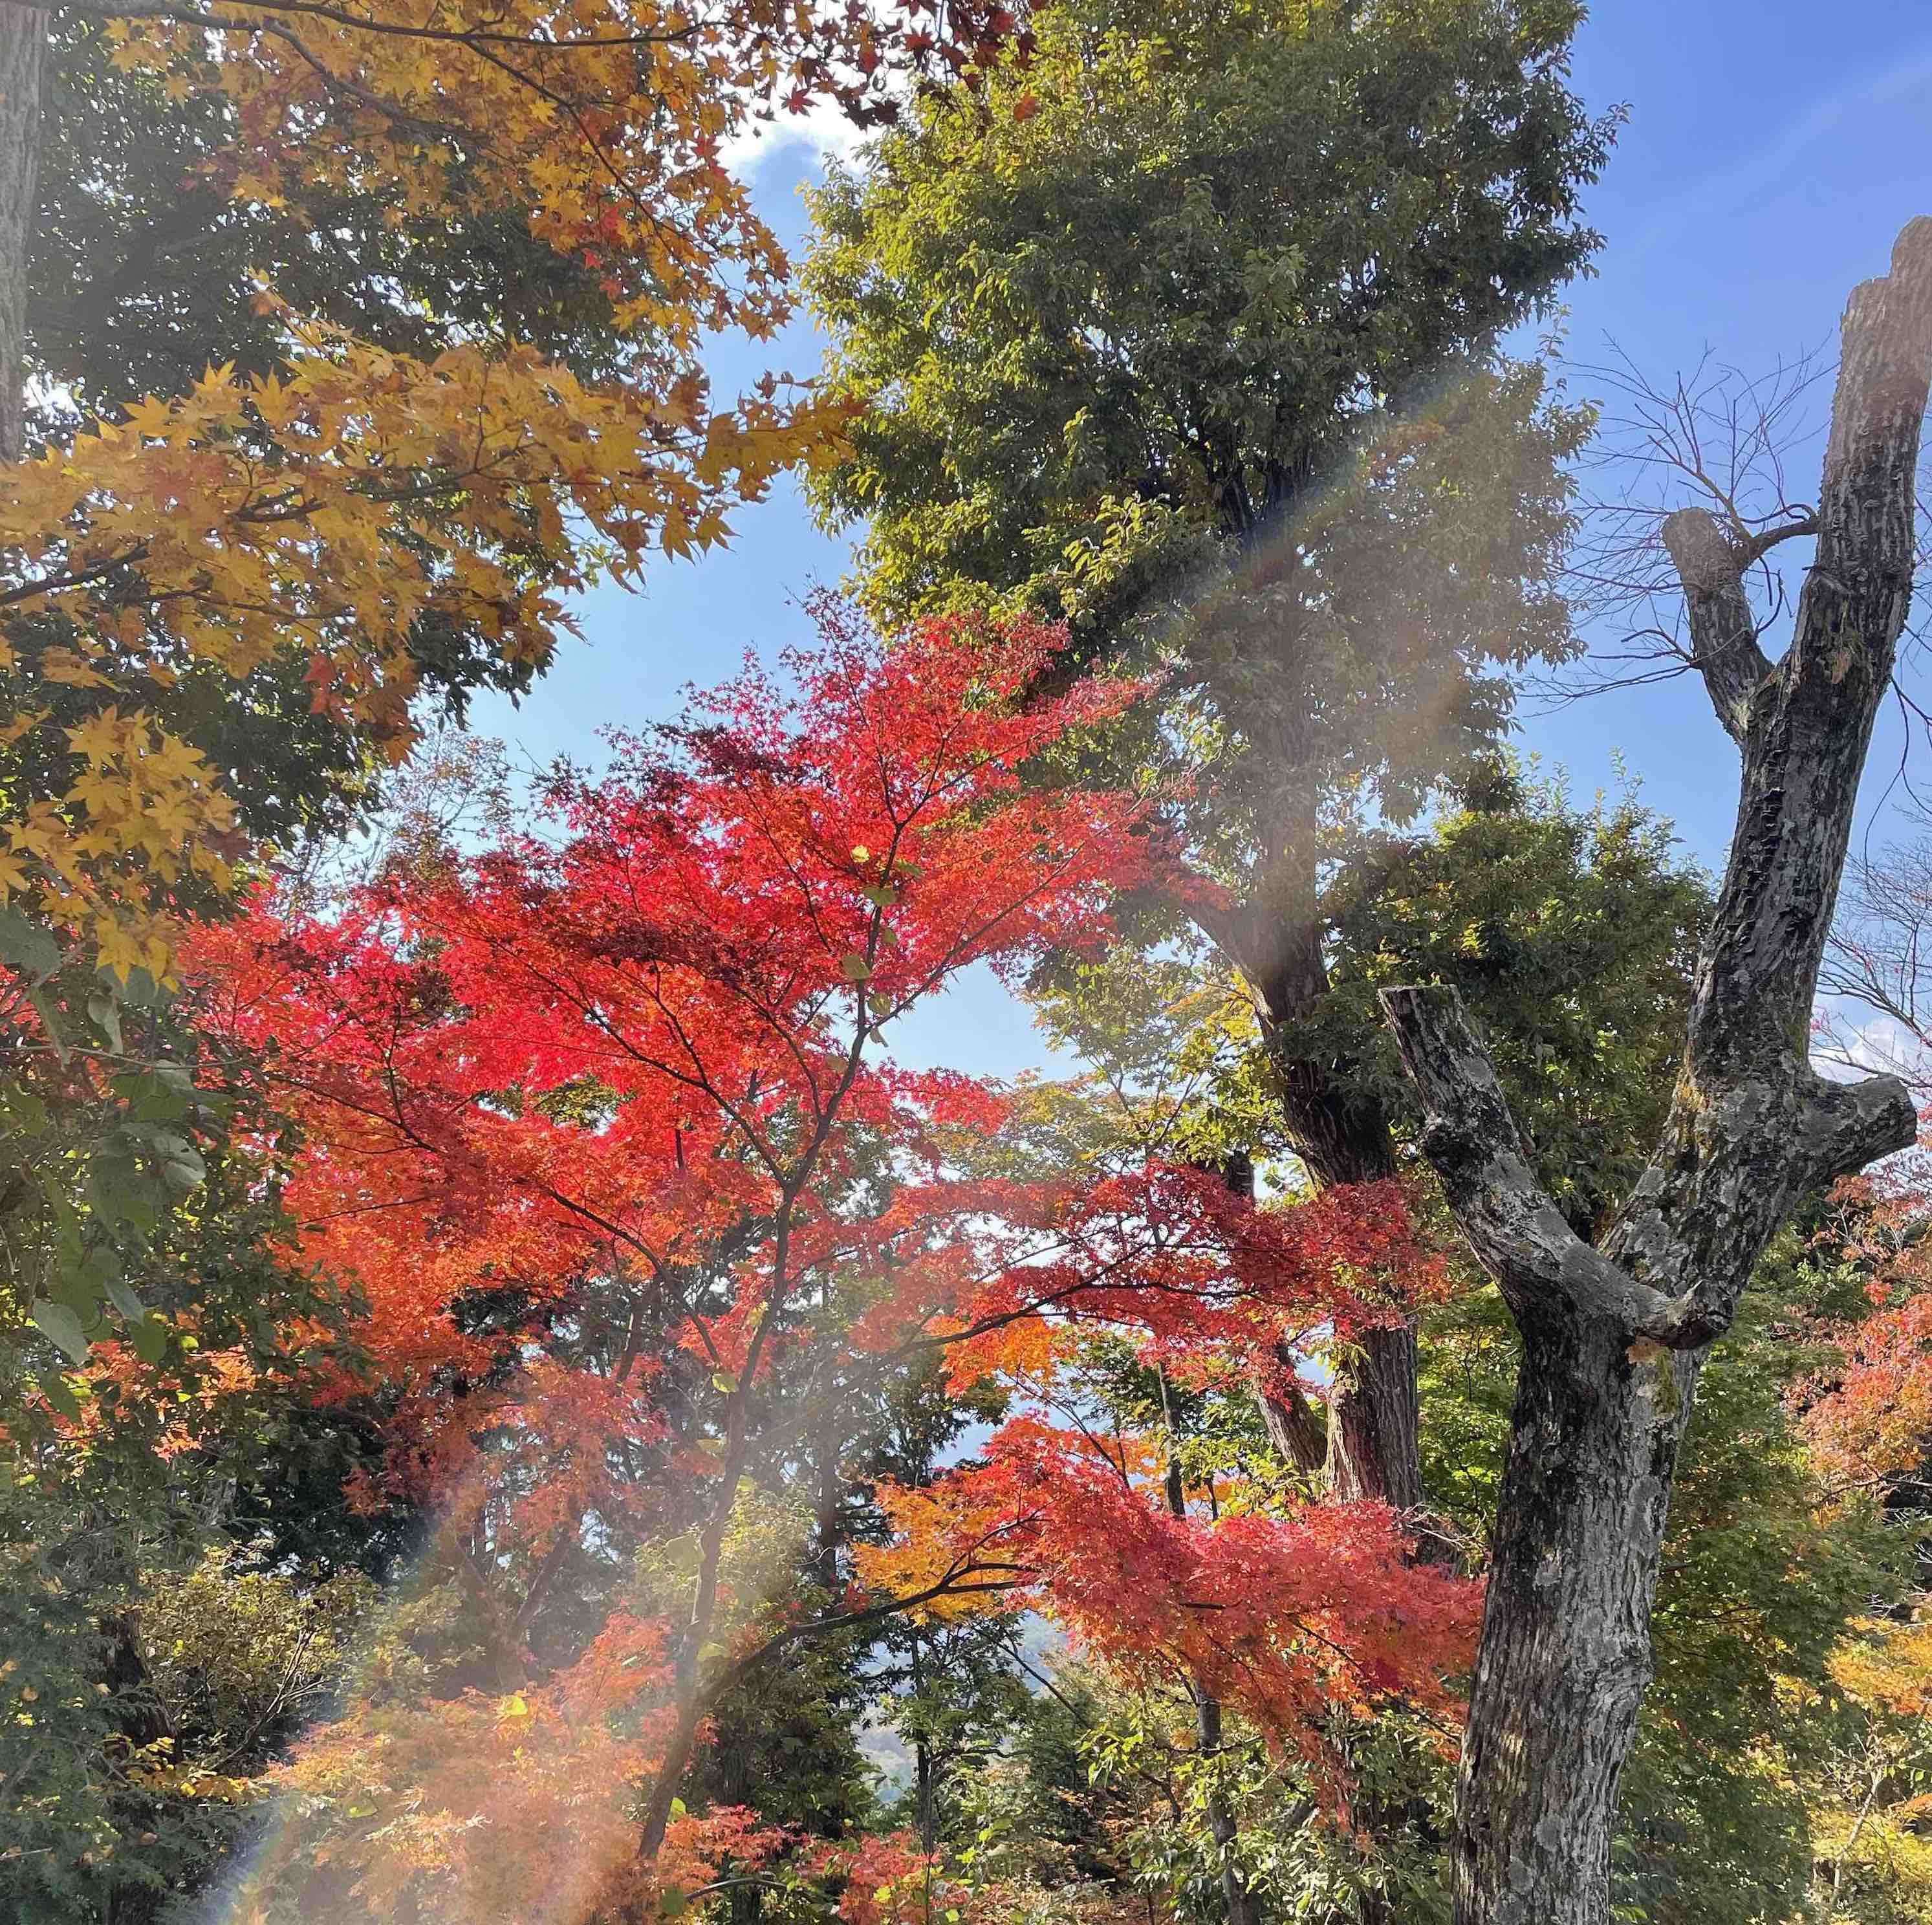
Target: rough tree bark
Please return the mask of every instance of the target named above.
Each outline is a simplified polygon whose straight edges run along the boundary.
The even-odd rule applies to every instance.
[[[48,16],[41,10],[0,3],[0,463],[18,462],[24,454],[25,365],[27,272],[36,213],[41,142],[42,90]]]
[[[1267,877],[1250,910],[1232,914],[1193,913],[1250,982],[1274,1075],[1285,1133],[1318,1189],[1390,1178],[1396,1171],[1390,1130],[1379,1105],[1348,1089],[1342,1066],[1306,1060],[1287,1039],[1330,987],[1322,949],[1324,932],[1312,875],[1298,871]],[[1330,1396],[1326,1426],[1302,1399],[1287,1402],[1264,1392],[1260,1402],[1272,1445],[1284,1459],[1305,1472],[1319,1473],[1330,1495],[1342,1500],[1380,1499],[1405,1512],[1421,1507],[1417,1339],[1413,1325],[1405,1324],[1367,1332],[1358,1354],[1342,1362]]]
[[[1498,1282],[1522,1333],[1523,1351],[1460,1779],[1454,1873],[1457,1925],[1604,1925],[1616,1788],[1650,1669],[1649,1624],[1670,1483],[1702,1366],[1779,1222],[1803,1195],[1914,1140],[1914,1105],[1897,1078],[1825,1082],[1808,1059],[1810,1012],[1876,712],[1886,693],[1912,583],[1915,479],[1932,355],[1932,220],[1918,219],[1900,236],[1889,276],[1862,284],[1850,301],[1816,523],[1816,548],[1783,660],[1766,658],[1741,582],[1750,556],[1700,509],[1672,515],[1664,535],[1686,594],[1694,662],[1742,758],[1741,803],[1725,877],[1699,964],[1680,1078],[1655,1154],[1600,1249],[1582,1243],[1535,1181],[1492,1066],[1452,990],[1399,988],[1382,999],[1428,1118],[1421,1143],[1475,1255]]]

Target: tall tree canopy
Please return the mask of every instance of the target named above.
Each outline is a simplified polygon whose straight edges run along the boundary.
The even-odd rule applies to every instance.
[[[1391,1169],[1384,1115],[1334,1057],[1307,1054],[1292,1032],[1326,991],[1322,874],[1367,812],[1407,818],[1442,777],[1490,747],[1508,710],[1508,668],[1570,647],[1567,610],[1551,579],[1570,527],[1565,462],[1586,421],[1496,344],[1588,261],[1596,238],[1577,218],[1577,194],[1602,163],[1612,124],[1590,118],[1565,81],[1575,6],[1459,1],[1307,5],[1210,0],[1179,10],[1070,3],[1038,13],[1034,57],[996,67],[984,88],[940,94],[814,200],[820,232],[806,280],[832,337],[834,390],[868,403],[850,448],[811,484],[829,520],[865,520],[860,593],[890,613],[981,604],[1042,609],[1069,621],[1080,655],[1158,655],[1170,673],[1158,724],[1123,753],[1174,758],[1194,781],[1184,817],[1193,862],[1229,892],[1197,919],[1247,979],[1273,1053],[1285,1123],[1318,1181],[1372,1180]],[[1412,1338],[1394,1330],[1370,1345],[1360,1393],[1338,1399],[1332,1469],[1339,1487],[1418,1501]]]

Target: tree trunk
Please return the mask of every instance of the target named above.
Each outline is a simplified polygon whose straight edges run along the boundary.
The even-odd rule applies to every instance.
[[[1234,1855],[1239,1827],[1219,1790],[1211,1791],[1206,1801],[1207,1816],[1220,1860],[1220,1882],[1230,1925],[1260,1925],[1260,1910],[1242,1875]],[[1216,1758],[1223,1744],[1222,1715],[1220,1702],[1198,1687],[1192,1687],[1196,1709],[1197,1739],[1201,1756],[1206,1760]]]
[[[1342,1501],[1380,1500],[1403,1512],[1418,1509],[1424,1501],[1419,1447],[1417,1336],[1413,1323],[1406,1322],[1366,1332],[1358,1349],[1338,1358],[1330,1400],[1325,1481],[1330,1495]],[[1318,1189],[1388,1180],[1396,1172],[1388,1121],[1377,1105],[1342,1096],[1327,1066],[1277,1059],[1276,1069],[1283,1120],[1289,1138]],[[1270,1008],[1277,1022],[1304,1008],[1328,987],[1324,969],[1320,986],[1275,1014],[1280,988],[1270,988]],[[1303,931],[1306,943],[1318,948],[1318,931]]]
[[[918,1829],[922,1850],[929,1855],[936,1849],[936,1824],[935,1772],[930,1748],[923,1739],[915,1740],[915,1780]]]
[[[1309,1060],[1294,1054],[1286,1033],[1328,991],[1323,928],[1312,877],[1294,873],[1270,877],[1256,890],[1256,905],[1244,914],[1213,917],[1205,926],[1252,985],[1274,1075],[1286,1134],[1317,1189],[1391,1179],[1396,1168],[1389,1124],[1378,1105],[1346,1090],[1337,1066]],[[1358,1351],[1337,1359],[1321,1468],[1328,1493],[1342,1500],[1378,1499],[1407,1511],[1422,1504],[1415,1330],[1408,1322],[1367,1333]],[[1298,1468],[1310,1469],[1311,1413],[1262,1391],[1259,1399],[1273,1447]]]
[[[1258,1402],[1270,1447],[1279,1458],[1307,1476],[1324,1474],[1328,1457],[1328,1428],[1298,1387],[1290,1382],[1279,1390],[1264,1382],[1257,1389]],[[1292,1351],[1283,1347],[1276,1349],[1276,1361],[1284,1373],[1292,1377],[1297,1366]]]
[[[1661,1352],[1648,1364],[1631,1360],[1628,1334],[1615,1320],[1552,1320],[1525,1335],[1478,1666],[1462,1754],[1454,1864],[1458,1921],[1520,1925],[1604,1918],[1618,1783],[1651,1670],[1649,1627],[1672,1474],[1702,1358]]]
[[[42,91],[48,15],[42,10],[0,3],[0,463],[17,463],[25,456],[25,349],[28,271],[36,218],[41,139]]]
[[[1915,1139],[1915,1106],[1896,1078],[1826,1084],[1809,1066],[1808,1023],[1869,741],[1910,600],[1915,556],[1915,477],[1932,358],[1932,220],[1919,220],[1900,237],[1890,277],[1864,284],[1850,302],[1816,526],[1817,544],[1785,658],[1774,667],[1762,655],[1742,583],[1755,538],[1693,509],[1672,517],[1664,532],[1684,589],[1695,665],[1744,761],[1738,828],[1697,973],[1683,1065],[1657,1152],[1600,1251],[1582,1243],[1535,1181],[1493,1069],[1450,990],[1396,989],[1382,997],[1427,1118],[1421,1144],[1478,1258],[1496,1279],[1523,1336],[1523,1353],[1461,1772],[1453,1872],[1456,1925],[1605,1925],[1616,1790],[1650,1672],[1649,1624],[1671,1482],[1700,1369],[1778,1223],[1803,1196]]]
[[[136,1621],[131,1613],[124,1613],[104,1621],[100,1628],[110,1640],[104,1684],[116,1705],[116,1735],[136,1750],[176,1736],[166,1715],[148,1685],[149,1675],[142,1651]],[[154,1925],[169,1898],[166,1891],[131,1881],[110,1882],[104,1907],[104,1925]]]
[[[1378,1499],[1405,1513],[1420,1510],[1424,1501],[1420,1459],[1417,1335],[1412,1323],[1366,1332],[1360,1348],[1348,1360],[1330,1409],[1329,1480],[1332,1494],[1340,1500]]]

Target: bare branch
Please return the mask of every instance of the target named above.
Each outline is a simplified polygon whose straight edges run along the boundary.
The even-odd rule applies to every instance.
[[[1815,536],[1818,522],[1810,504],[1795,498],[1786,469],[1791,455],[1816,438],[1820,424],[1814,394],[1832,364],[1810,354],[1753,376],[1707,355],[1690,373],[1661,386],[1618,354],[1609,364],[1577,370],[1608,390],[1604,420],[1583,471],[1604,479],[1581,499],[1581,533],[1567,570],[1566,589],[1574,607],[1598,632],[1585,662],[1538,678],[1533,691],[1556,701],[1671,679],[1718,660],[1735,683],[1748,681],[1766,637],[1786,622],[1793,598],[1783,573],[1767,559],[1780,545]],[[1688,512],[1697,517],[1696,572],[1700,595],[1720,588],[1725,600],[1720,618],[1701,625],[1689,606],[1671,524]],[[1732,730],[1736,689],[1726,688],[1719,718]]]
[[[1459,992],[1447,985],[1384,989],[1378,997],[1423,1105],[1426,1120],[1420,1147],[1441,1179],[1451,1207],[1478,1259],[1496,1280],[1518,1320],[1530,1324],[1557,1308],[1582,1317],[1610,1318],[1630,1335],[1670,1327],[1672,1307],[1660,1293],[1642,1286],[1580,1238],[1536,1180],[1489,1054],[1466,1018]]]
[[[1691,506],[1672,513],[1662,523],[1661,538],[1682,583],[1690,625],[1692,662],[1702,676],[1720,721],[1734,740],[1742,745],[1746,736],[1750,701],[1772,673],[1770,664],[1759,645],[1757,626],[1744,585],[1740,550],[1707,509]]]

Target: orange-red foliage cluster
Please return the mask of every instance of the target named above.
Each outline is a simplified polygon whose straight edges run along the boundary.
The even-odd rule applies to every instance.
[[[1177,1375],[1263,1375],[1313,1332],[1355,1335],[1436,1288],[1393,1185],[1262,1209],[1196,1171],[1163,1165],[1040,1183],[964,1181],[945,1162],[948,1131],[998,1126],[999,1092],[956,1073],[898,1069],[880,1050],[888,1026],[975,964],[1018,970],[1042,951],[1102,943],[1118,890],[1172,875],[1155,796],[1034,784],[1030,766],[1136,700],[1136,684],[1088,680],[1040,694],[1061,636],[1030,623],[933,622],[884,649],[828,605],[821,649],[786,661],[790,688],[752,670],[648,739],[625,739],[607,779],[556,782],[541,828],[486,851],[397,874],[322,918],[282,919],[271,904],[201,939],[193,961],[207,1021],[260,1056],[305,1145],[287,1189],[312,1256],[359,1287],[366,1361],[326,1393],[378,1393],[389,1425],[387,1473],[362,1496],[442,1507],[442,1546],[486,1638],[488,1680],[405,1708],[378,1695],[313,1741],[294,1769],[329,1831],[310,1846],[375,1893],[496,1905],[555,1854],[600,1903],[626,1879],[661,1879],[688,1826],[670,1824],[656,1868],[634,1864],[645,1787],[661,1820],[718,1681],[786,1619],[734,1590],[724,1545],[761,1432],[824,1383],[892,1371],[915,1346],[951,1346],[955,1384],[991,1375],[1041,1391],[1083,1326],[1123,1329]],[[1022,1418],[934,1489],[884,1497],[903,1534],[866,1573],[887,1596],[1006,1582],[1126,1672],[1193,1679],[1312,1757],[1322,1709],[1397,1693],[1446,1710],[1442,1680],[1467,1654],[1470,1591],[1408,1560],[1400,1520],[1379,1507],[1300,1507],[1287,1516],[1168,1516],[1155,1499],[1149,1459]],[[682,1543],[686,1590],[616,1618],[574,1660],[544,1668],[522,1642],[548,1572],[592,1543],[614,1561]]]
[[[1276,1744],[1296,1750],[1318,1771],[1329,1762],[1322,1729],[1336,1707],[1365,1711],[1394,1696],[1449,1718],[1456,1705],[1444,1680],[1465,1668],[1472,1651],[1480,1592],[1470,1583],[1411,1561],[1399,1517],[1376,1503],[1300,1504],[1288,1516],[1171,1514],[1160,1487],[1160,1463],[1144,1441],[1104,1438],[1024,1416],[1005,1424],[977,1463],[928,1486],[880,1493],[898,1534],[890,1547],[860,1552],[861,1568],[874,1583],[911,1592],[930,1588],[944,1574],[1006,1573],[1018,1596],[1060,1623],[1112,1669],[1150,1684],[1192,1684],[1248,1715]]]
[[[1886,1181],[1859,1179],[1840,1186],[1850,1210],[1849,1256],[1867,1270],[1870,1313],[1843,1333],[1844,1360],[1826,1384],[1800,1387],[1808,1401],[1804,1425],[1814,1454],[1826,1471],[1853,1484],[1870,1485],[1912,1468],[1922,1461],[1927,1436],[1932,1435],[1932,1255],[1924,1237],[1930,1178],[1922,1151]]]

